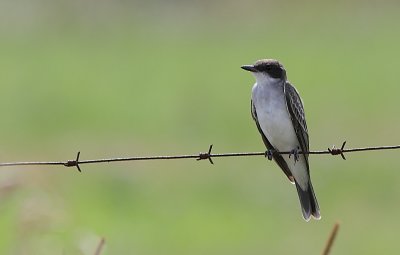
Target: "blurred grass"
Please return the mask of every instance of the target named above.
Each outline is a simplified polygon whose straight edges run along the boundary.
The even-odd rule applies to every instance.
[[[295,2],[265,3],[254,1],[245,5],[232,2],[198,3],[139,3],[97,4],[92,1],[67,3],[36,2],[28,8],[5,1],[0,36],[1,136],[0,161],[71,159],[79,149],[83,158],[160,154],[195,153],[213,143],[216,152],[257,151],[264,149],[249,112],[249,99],[253,78],[240,70],[239,66],[264,57],[276,58],[284,62],[290,80],[295,84],[304,99],[313,149],[325,148],[333,143],[339,144],[346,138],[349,147],[397,144],[399,139],[397,62],[399,58],[398,5],[394,3],[339,2],[328,4],[309,2],[301,4]],[[15,189],[0,196],[0,254],[92,254],[101,236],[106,238],[106,254],[255,254],[320,253],[334,221],[341,220],[342,227],[333,250],[335,254],[375,254],[381,250],[390,255],[397,252],[396,236],[399,223],[396,219],[400,210],[396,152],[350,154],[347,161],[320,155],[311,158],[313,183],[322,209],[322,221],[303,223],[294,188],[289,184],[276,166],[262,158],[219,159],[214,166],[193,161],[147,162],[84,166],[82,175],[70,169],[44,168],[22,169],[15,168],[1,169],[0,185],[14,185]],[[30,15],[21,15],[18,10],[31,10]]]

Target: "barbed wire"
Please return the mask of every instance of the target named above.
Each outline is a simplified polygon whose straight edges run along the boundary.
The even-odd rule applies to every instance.
[[[67,167],[76,167],[80,173],[81,171],[80,165],[87,164],[109,163],[113,162],[132,161],[159,160],[189,159],[204,160],[209,160],[210,164],[214,164],[212,158],[233,157],[264,156],[272,159],[271,154],[278,154],[282,155],[286,154],[292,155],[294,151],[275,151],[253,152],[225,153],[212,153],[213,145],[210,145],[207,152],[201,152],[197,154],[183,155],[159,156],[145,156],[123,157],[108,158],[104,159],[80,160],[80,152],[78,152],[74,160],[60,161],[51,161],[29,162],[14,162],[0,163],[0,167],[22,166],[57,165]],[[400,145],[388,146],[380,146],[344,149],[346,142],[345,140],[340,148],[336,148],[334,145],[326,150],[306,151],[307,152],[298,151],[297,154],[320,155],[325,154],[336,155],[340,155],[345,161],[346,159],[344,155],[346,153],[368,151],[400,149]]]

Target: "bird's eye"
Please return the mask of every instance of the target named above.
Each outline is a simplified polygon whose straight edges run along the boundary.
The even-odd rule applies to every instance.
[[[281,78],[283,74],[283,70],[281,68],[273,66],[274,67],[270,66],[268,70],[268,73],[274,78]]]

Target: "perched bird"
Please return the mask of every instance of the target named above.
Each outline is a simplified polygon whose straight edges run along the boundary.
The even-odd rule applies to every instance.
[[[252,73],[256,77],[256,82],[252,88],[251,109],[252,116],[267,148],[266,156],[271,160],[273,158],[289,179],[296,186],[301,206],[304,219],[308,222],[312,216],[316,219],[320,219],[320,212],[316,197],[314,193],[310,178],[308,154],[298,153],[300,151],[309,151],[309,139],[302,100],[294,86],[287,81],[286,71],[282,65],[277,60],[269,59],[257,60],[254,65],[244,65],[241,68]],[[285,151],[291,154],[278,154]],[[294,159],[290,159],[292,155]]]

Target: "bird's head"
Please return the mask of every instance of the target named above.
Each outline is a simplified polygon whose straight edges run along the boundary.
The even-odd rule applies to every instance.
[[[247,71],[249,71],[255,76],[257,80],[264,78],[281,79],[286,79],[286,71],[283,66],[283,65],[278,62],[277,60],[271,59],[264,59],[256,61],[253,65],[245,65],[241,66],[241,68]]]

